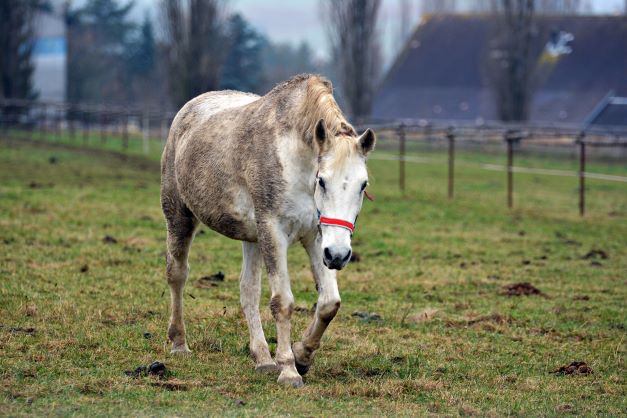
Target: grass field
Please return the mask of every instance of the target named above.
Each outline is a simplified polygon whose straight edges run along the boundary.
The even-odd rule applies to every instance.
[[[164,275],[164,224],[159,205],[159,171],[155,152],[147,159],[41,144],[2,140],[0,144],[0,415],[134,415],[167,416],[228,415],[537,415],[627,415],[626,349],[627,253],[627,183],[588,180],[588,215],[582,220],[577,213],[577,179],[520,174],[516,176],[516,210],[505,209],[504,174],[459,164],[455,201],[446,200],[446,164],[407,164],[407,195],[398,193],[396,162],[371,160],[371,188],[377,202],[365,202],[353,246],[361,258],[338,275],[343,306],[328,331],[303,388],[296,390],[276,385],[276,377],[255,374],[247,351],[248,334],[239,303],[240,244],[203,229],[195,240],[190,259],[191,271],[185,298],[188,341],[194,354],[188,357],[171,357],[166,339],[169,297]],[[317,298],[303,249],[295,247],[290,254],[292,285],[298,308],[293,317],[293,339],[297,339],[310,321],[309,309]],[[127,376],[124,372],[156,360],[164,361],[171,375],[165,379]],[[275,330],[270,313],[268,287],[264,277],[262,319],[273,351]],[[527,281],[543,292],[539,295],[505,296],[504,285]],[[550,372],[573,361],[585,361],[594,371],[590,374],[559,375]],[[193,285],[200,277],[223,270],[227,278],[215,287],[200,288]],[[627,166],[596,164],[590,170],[627,176]],[[378,313],[382,319],[353,317],[352,312]]]

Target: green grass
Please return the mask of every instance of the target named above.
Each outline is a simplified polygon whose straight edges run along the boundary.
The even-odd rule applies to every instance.
[[[1,141],[0,152],[0,415],[149,415],[153,416],[240,415],[522,415],[626,415],[625,346],[627,283],[627,183],[588,180],[588,215],[581,220],[577,211],[577,179],[516,174],[516,210],[505,209],[504,173],[485,171],[472,164],[457,167],[456,199],[446,200],[446,164],[407,164],[407,195],[398,193],[396,162],[371,160],[371,188],[378,201],[365,203],[353,244],[362,259],[339,274],[343,306],[329,329],[303,388],[296,391],[276,385],[275,377],[255,374],[247,352],[248,332],[239,306],[238,279],[241,260],[240,245],[203,228],[194,243],[190,259],[191,271],[185,299],[188,340],[194,355],[182,358],[170,356],[166,339],[169,297],[164,277],[164,223],[159,206],[159,173],[155,149],[148,160],[45,144],[35,145]],[[304,251],[295,247],[290,254],[292,285],[298,307],[310,307],[316,298]],[[164,361],[183,390],[169,391],[151,378],[128,378],[123,372],[155,360]],[[501,294],[503,285],[526,281],[540,289],[545,296],[508,297]],[[572,361],[587,361],[594,374],[561,376],[549,372]],[[209,290],[193,287],[195,279],[220,270],[226,272],[226,281]],[[265,276],[262,315],[268,339],[276,334],[268,307],[268,288]],[[310,321],[308,314],[297,310],[293,318],[293,339],[297,339]],[[380,313],[382,320],[368,322],[350,315],[355,310]],[[610,258],[592,260],[581,257],[592,249],[603,249]],[[627,167],[613,164],[605,172],[627,176]],[[116,245],[102,242],[105,234],[116,238]],[[545,164],[529,156],[530,164]],[[462,157],[473,162],[472,152]],[[432,313],[420,321],[423,311]]]

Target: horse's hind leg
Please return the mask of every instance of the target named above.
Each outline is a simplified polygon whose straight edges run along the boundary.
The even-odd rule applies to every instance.
[[[171,293],[171,314],[168,331],[168,336],[172,344],[171,353],[190,353],[186,340],[186,334],[183,316],[183,290],[188,274],[188,256],[196,227],[198,223],[193,214],[181,202],[174,205],[163,204],[163,209],[166,217],[168,233],[167,237],[166,274]]]
[[[240,278],[240,299],[244,314],[247,320],[250,336],[250,351],[256,365],[256,370],[262,372],[271,372],[278,371],[277,365],[272,358],[265,337],[261,322],[259,310],[261,287],[261,274],[263,262],[258,243],[243,242],[243,263]]]

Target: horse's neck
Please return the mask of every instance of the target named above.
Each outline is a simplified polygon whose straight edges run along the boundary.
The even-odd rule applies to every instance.
[[[278,151],[283,171],[283,179],[290,185],[290,189],[297,190],[302,193],[307,191],[313,195],[313,188],[318,167],[317,154],[307,143],[294,132],[294,133],[279,137]]]

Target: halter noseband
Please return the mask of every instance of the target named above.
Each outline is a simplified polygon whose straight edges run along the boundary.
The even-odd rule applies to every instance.
[[[349,230],[351,237],[354,232],[357,219],[357,216],[354,222],[352,223],[343,219],[331,218],[323,216],[318,208],[316,207],[318,222],[319,226],[323,225],[340,227]],[[316,179],[314,187],[314,194],[318,183],[319,175],[318,177],[319,171],[316,174]]]
[[[321,216],[320,210],[317,209],[319,225],[324,225],[341,227],[349,230],[352,236],[355,228],[355,223],[352,223],[345,220],[333,218],[325,217]]]

